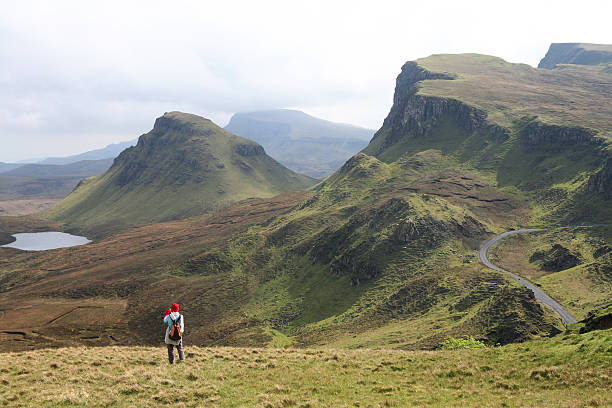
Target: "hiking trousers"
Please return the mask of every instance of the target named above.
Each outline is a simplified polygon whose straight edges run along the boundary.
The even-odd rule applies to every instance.
[[[174,364],[175,359],[174,354],[174,348],[175,346],[172,344],[167,344],[168,350],[168,354],[169,362],[170,364]],[[182,338],[176,346],[179,358],[182,362],[185,359],[183,349],[182,342]]]

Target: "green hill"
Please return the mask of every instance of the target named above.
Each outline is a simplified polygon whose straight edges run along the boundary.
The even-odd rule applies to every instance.
[[[340,167],[346,160],[366,146],[374,133],[372,130],[346,124],[332,122],[313,117],[300,111],[284,109],[243,113],[238,113],[233,116],[225,129],[235,134],[255,141],[263,145],[270,155],[292,170],[314,177],[321,178],[328,176]]]
[[[218,127],[211,121],[195,115],[177,112],[170,112],[157,119],[153,130],[140,137],[137,145],[127,149],[118,156],[109,170],[100,176],[82,181],[72,194],[45,214],[49,217],[64,221],[70,226],[98,233],[127,226],[194,216],[209,212],[250,197],[269,197],[288,190],[307,188],[314,184],[314,180],[288,170],[267,155],[262,147],[256,143],[234,135]]]

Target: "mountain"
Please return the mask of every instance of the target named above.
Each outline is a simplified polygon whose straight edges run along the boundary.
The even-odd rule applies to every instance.
[[[4,173],[4,172],[12,170],[21,166],[23,164],[13,163],[6,163],[0,162],[0,173]]]
[[[235,134],[255,141],[263,146],[270,155],[292,170],[318,178],[324,178],[339,168],[347,159],[365,147],[375,131],[351,125],[331,122],[310,116],[300,111],[283,109],[243,113],[235,113],[225,129]]]
[[[546,55],[539,63],[538,68],[553,69],[563,64],[582,65],[596,65],[603,66],[609,69],[612,64],[612,45],[576,43],[552,43]]]
[[[534,209],[533,222],[572,223],[586,221],[606,221],[612,218],[612,207],[609,202],[612,186],[612,96],[612,79],[609,75],[583,70],[542,70],[519,64],[510,64],[498,58],[472,54],[458,55],[437,55],[405,64],[398,78],[394,104],[383,125],[364,152],[389,163],[425,150],[436,149],[458,166],[471,168],[491,178],[499,188],[512,189],[530,201]]]
[[[135,145],[137,143],[137,139],[129,141],[114,144],[110,144],[103,148],[90,151],[75,155],[64,157],[55,157],[47,158],[41,161],[37,162],[37,164],[66,164],[73,163],[85,160],[92,160],[111,159],[116,157],[125,149]]]
[[[152,130],[139,138],[137,145],[125,150],[117,157],[109,170],[96,178],[85,180],[61,203],[49,211],[48,216],[87,230],[100,232],[116,228],[198,215],[215,210],[237,201],[252,197],[269,197],[288,190],[308,188],[314,184],[315,180],[288,170],[266,154],[263,147],[252,141],[234,135],[220,128],[210,121],[199,116],[177,112],[170,112],[157,119]]]
[[[220,159],[197,159],[195,163],[246,161],[232,143],[260,146],[223,131],[203,119],[176,113],[160,118],[152,132],[140,138],[138,145],[121,154],[106,174],[78,187],[69,211],[54,218],[69,221],[68,228],[82,225],[108,234],[87,245],[42,253],[24,253],[8,248],[0,248],[0,309],[7,312],[0,329],[10,334],[0,338],[4,350],[73,344],[104,345],[153,345],[161,340],[159,321],[168,303],[169,292],[189,318],[189,344],[234,346],[291,345],[296,347],[438,349],[450,338],[472,337],[491,346],[553,336],[566,330],[558,315],[537,300],[532,292],[502,272],[482,266],[476,252],[492,236],[521,227],[556,228],[506,239],[492,249],[492,260],[538,285],[582,322],[582,328],[605,325],[612,296],[612,225],[583,228],[569,225],[610,224],[612,167],[610,143],[612,83],[609,75],[586,69],[544,70],[479,54],[437,55],[405,63],[397,79],[393,105],[381,128],[366,148],[346,161],[337,171],[308,191],[294,191],[270,198],[244,200],[204,216],[143,225],[111,232],[113,219],[125,226],[124,212],[139,218],[118,192],[125,194],[151,220],[151,208],[181,208],[199,186],[190,179],[201,175],[193,165],[191,152],[204,152]],[[9,219],[0,233],[28,230],[24,220]],[[17,298],[27,314],[10,309]],[[175,186],[174,202],[167,198],[167,186]],[[261,147],[239,148],[241,153],[259,151]],[[86,186],[109,189],[107,196]],[[190,191],[181,190],[181,179]]]
[[[103,159],[101,160],[87,160],[64,165],[23,164],[18,167],[0,174],[0,200],[53,199],[66,197],[82,179],[100,174],[110,167],[113,159]]]
[[[99,174],[103,172],[109,168],[113,161],[112,157],[107,159],[91,160],[84,160],[76,162],[72,162],[67,164],[25,164],[11,170],[2,173],[3,176],[20,177],[38,177],[51,178],[61,176],[82,176],[87,177]]]

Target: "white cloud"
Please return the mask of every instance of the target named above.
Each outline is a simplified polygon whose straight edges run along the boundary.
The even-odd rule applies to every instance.
[[[476,52],[497,55],[508,60],[536,65],[551,42],[571,41],[612,43],[608,20],[612,7],[607,1],[584,1],[577,8],[574,2],[544,1],[493,2],[489,1],[439,1],[434,3],[401,1],[311,1],[298,3],[291,1],[174,1],[0,1],[3,11],[0,20],[0,162],[32,157],[71,154],[134,137],[151,129],[154,119],[165,111],[182,110],[208,116],[222,126],[233,112],[291,106],[328,119],[378,128],[390,108],[395,77],[404,61],[442,52]]]

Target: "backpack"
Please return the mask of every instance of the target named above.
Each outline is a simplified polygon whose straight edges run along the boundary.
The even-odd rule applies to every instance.
[[[180,323],[181,315],[179,315],[179,317],[175,320],[174,320],[171,315],[170,317],[173,323],[170,331],[169,338],[174,341],[182,340],[181,339],[181,332]]]

